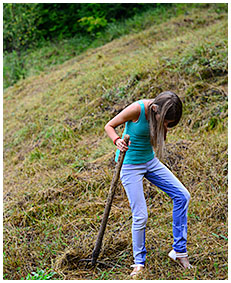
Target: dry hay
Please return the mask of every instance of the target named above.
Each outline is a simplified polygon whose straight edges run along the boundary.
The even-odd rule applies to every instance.
[[[212,279],[219,263],[226,266],[226,253],[225,248],[227,239],[224,235],[225,228],[224,221],[226,221],[223,216],[227,214],[227,199],[222,195],[213,196],[214,201],[205,208],[196,206],[197,196],[191,192],[192,198],[189,215],[189,244],[188,242],[191,263],[197,268],[192,271],[184,273],[185,278],[191,279],[193,275],[199,278],[205,274]],[[147,200],[149,214],[149,218],[147,228],[147,248],[148,252],[147,261],[147,269],[155,267],[152,271],[148,272],[145,276],[146,279],[168,276],[169,279],[175,279],[173,274],[172,277],[167,271],[163,270],[161,262],[171,270],[174,268],[168,260],[167,255],[172,242],[171,231],[171,203],[168,197],[144,179],[145,196]],[[99,264],[97,269],[103,272],[109,272],[113,268],[113,272],[124,270],[124,274],[128,274],[129,270],[128,268],[132,261],[131,222],[131,215],[129,206],[125,195],[121,186],[120,186],[114,201],[107,228],[105,234],[101,251],[99,258],[99,262],[105,262],[104,266]],[[54,265],[55,270],[60,272],[67,278],[87,279],[90,272],[94,273],[95,269],[88,265],[80,264],[78,260],[85,259],[90,259],[99,227],[100,221],[98,225],[94,225],[94,229],[90,231],[88,226],[81,225],[77,228],[85,231],[85,236],[80,242],[81,247],[66,250],[56,261]],[[188,151],[193,152],[193,142],[181,140],[175,144],[167,144],[166,149],[165,162],[175,174],[182,177],[183,172],[188,169],[185,160],[187,158]],[[104,209],[103,203],[95,201],[92,203],[82,203],[77,206],[82,212],[88,210],[91,214]],[[99,168],[94,164],[94,168],[88,169],[88,174],[95,174]],[[202,242],[197,243],[198,231],[201,231]],[[198,179],[194,179],[194,187],[199,183]],[[86,236],[89,232],[92,237]],[[110,164],[110,160],[108,160],[108,165]],[[160,219],[157,215],[161,215]],[[77,270],[78,276],[75,273]],[[224,245],[222,248],[220,244]]]
[[[113,155],[105,161],[102,169],[102,162],[90,164],[80,173],[71,175],[64,180],[52,187],[36,192],[37,197],[32,208],[30,199],[34,199],[33,195],[25,197],[17,202],[11,202],[11,212],[5,215],[5,220],[10,226],[5,225],[5,240],[14,241],[20,240],[12,237],[11,233],[12,227],[20,227],[27,230],[22,236],[18,251],[24,255],[24,261],[30,271],[36,265],[36,241],[44,241],[46,245],[54,239],[58,242],[60,230],[65,237],[65,242],[69,244],[67,248],[60,242],[56,248],[58,253],[52,257],[52,267],[64,279],[90,279],[95,276],[97,278],[126,278],[130,271],[129,267],[132,263],[131,214],[127,198],[120,183],[117,189],[106,230],[100,255],[98,260],[114,267],[99,264],[94,268],[78,261],[82,259],[90,259],[95,243],[109,188],[113,170]],[[191,261],[197,268],[192,272],[187,272],[182,275],[185,279],[199,278],[214,279],[214,274],[218,274],[217,268],[222,265],[226,266],[226,250],[227,244],[226,235],[227,197],[225,192],[221,193],[208,186],[201,190],[200,183],[205,177],[206,173],[203,163],[197,165],[197,169],[201,174],[196,176],[191,166],[195,160],[190,160],[189,155],[194,154],[198,149],[196,142],[182,140],[178,142],[167,144],[166,148],[165,163],[185,184],[192,196],[189,211],[189,224],[188,247]],[[172,204],[169,198],[158,189],[144,179],[144,190],[147,201],[149,216],[147,227],[146,246],[148,252],[147,257],[147,272],[143,279],[155,279],[162,278],[175,279],[175,270],[180,273],[180,269],[169,261],[167,255],[172,243],[171,220]],[[43,218],[55,212],[56,217],[50,219],[53,229],[47,239],[39,233],[43,229],[41,223]],[[26,244],[30,244],[34,254],[25,249]],[[219,274],[216,279],[226,279],[226,274]],[[68,216],[64,211],[68,202]],[[212,202],[204,205],[208,197]],[[221,180],[214,179],[214,185]],[[12,257],[18,255],[10,253]],[[48,215],[44,212],[48,210]],[[37,219],[36,223],[32,219]]]
[[[122,186],[119,182],[104,237],[102,248],[98,260],[106,265],[99,264],[94,268],[78,260],[91,258],[105,205],[114,167],[114,154],[112,153],[104,159],[99,159],[95,162],[87,164],[81,172],[72,174],[62,180],[57,181],[55,185],[45,188],[39,189],[21,197],[16,201],[11,194],[11,200],[5,205],[4,226],[5,235],[4,240],[19,248],[13,252],[9,249],[9,257],[19,257],[19,253],[23,254],[21,261],[31,272],[38,264],[39,254],[44,248],[39,249],[38,244],[44,242],[45,246],[53,245],[53,249],[58,251],[55,255],[49,255],[52,267],[63,279],[88,279],[97,278],[108,279],[112,278],[127,279],[130,270],[129,266],[133,263],[131,228],[132,219],[128,201]],[[226,279],[226,273],[217,270],[227,268],[227,197],[225,172],[227,147],[220,142],[216,150],[217,154],[212,155],[214,147],[208,153],[210,160],[203,153],[209,139],[205,137],[206,143],[186,140],[166,143],[166,151],[164,162],[189,190],[191,195],[188,222],[188,247],[191,263],[197,267],[192,272],[183,272],[175,265],[171,263],[167,256],[172,244],[172,203],[169,197],[144,179],[144,191],[147,202],[149,217],[146,230],[147,270],[143,279],[157,279],[162,278],[175,279],[176,270],[185,279]],[[17,238],[12,231],[17,230],[22,234]],[[52,226],[47,227],[43,225],[44,220]],[[223,167],[219,169],[219,161],[223,161]],[[212,143],[216,142],[216,138],[212,137]],[[216,168],[216,176],[211,169]]]

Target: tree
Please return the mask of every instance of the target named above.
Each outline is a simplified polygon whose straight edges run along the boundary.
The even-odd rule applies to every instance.
[[[38,4],[29,4],[3,3],[3,29],[4,51],[10,51],[15,50],[19,54],[22,49],[25,49],[31,46],[35,40],[39,39],[39,31],[36,27],[36,22],[39,16],[38,11]]]

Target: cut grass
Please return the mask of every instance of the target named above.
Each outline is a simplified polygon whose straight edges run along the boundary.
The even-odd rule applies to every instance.
[[[128,104],[138,99],[155,97],[160,91],[170,89],[179,94],[184,103],[184,114],[177,128],[169,130],[164,162],[183,183],[189,191],[191,196],[188,219],[188,248],[191,262],[195,267],[193,272],[187,271],[183,272],[170,262],[167,256],[172,244],[171,220],[172,204],[166,194],[144,180],[144,188],[149,214],[147,229],[147,271],[144,275],[144,279],[189,279],[227,279],[227,109],[227,14],[223,12],[216,12],[216,4],[210,4],[201,9],[190,10],[187,15],[183,14],[162,23],[156,24],[136,34],[131,34],[95,49],[90,50],[58,66],[51,72],[33,76],[19,82],[5,91],[4,96],[4,279],[19,279],[39,269],[57,273],[53,278],[66,279],[88,279],[119,280],[128,279],[132,262],[131,215],[128,201],[121,185],[118,186],[99,259],[114,265],[113,268],[100,267],[86,269],[84,265],[78,265],[78,259],[90,257],[93,249],[103,212],[114,168],[114,146],[104,132],[104,125]],[[214,69],[213,61],[220,67]],[[190,70],[190,64],[197,66]],[[208,71],[206,76],[199,75]]]

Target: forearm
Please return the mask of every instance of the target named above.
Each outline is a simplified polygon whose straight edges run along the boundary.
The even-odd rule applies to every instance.
[[[116,146],[117,148],[118,149],[123,152],[123,151],[127,151],[128,149],[128,147],[125,141],[119,137],[119,136],[116,132],[114,127],[111,124],[110,126],[110,122],[105,126],[105,130],[108,135]],[[129,142],[129,146],[131,144],[130,140]]]
[[[116,133],[114,126],[113,128],[112,124],[111,126],[110,123],[107,123],[105,127],[105,130],[107,134],[112,141],[113,141],[117,138],[120,136]]]

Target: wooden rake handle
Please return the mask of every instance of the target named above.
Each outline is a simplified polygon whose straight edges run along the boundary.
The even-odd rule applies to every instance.
[[[107,222],[111,208],[117,184],[119,179],[121,167],[122,167],[123,162],[126,152],[122,152],[120,151],[119,157],[115,169],[108,196],[107,201],[105,208],[103,217],[101,223],[100,229],[97,238],[96,242],[95,247],[92,254],[92,265],[95,265],[100,252],[101,247],[104,234]],[[124,140],[128,146],[128,143],[130,138],[129,134],[124,136]]]

